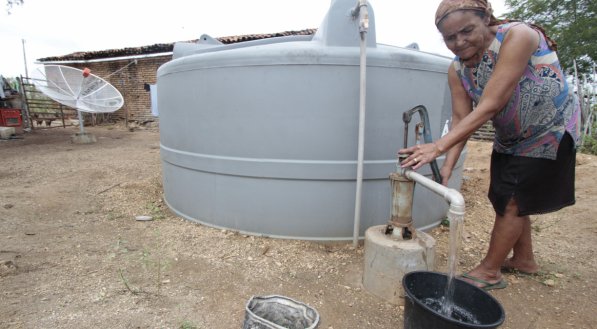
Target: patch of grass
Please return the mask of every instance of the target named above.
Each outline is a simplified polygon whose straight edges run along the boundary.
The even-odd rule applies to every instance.
[[[118,219],[123,218],[122,214],[119,214],[113,211],[109,211],[106,215],[106,219],[110,221],[112,221]]]
[[[127,242],[124,240],[123,240],[119,237],[116,244],[115,245],[112,250],[114,250],[113,251],[109,253],[108,257],[111,259],[113,259],[117,257],[118,255],[125,254],[129,251],[127,247],[123,245]]]
[[[119,269],[119,275],[121,280],[125,286],[128,291],[135,295],[138,294],[138,290],[134,289],[133,290],[129,284],[128,279],[125,277],[122,269]]]
[[[157,202],[150,202],[146,204],[146,209],[153,218],[154,220],[158,220],[163,219],[166,217],[164,212],[162,208],[162,204],[161,204]]]
[[[153,252],[146,248],[142,252],[141,259],[144,269],[150,272],[155,271],[154,275],[155,277],[156,291],[157,295],[161,295],[161,291],[163,274],[169,267],[169,262],[163,259],[163,246],[156,244],[155,249]],[[156,230],[156,239],[153,241],[160,241],[160,232]]]
[[[153,242],[150,246],[144,247],[141,251],[135,248],[131,249],[125,246],[126,242],[119,238],[111,253],[107,256],[111,259],[118,259],[123,262],[118,267],[118,275],[120,280],[128,291],[135,295],[144,292],[150,292],[143,287],[147,284],[140,283],[139,278],[143,278],[149,281],[149,286],[155,286],[155,293],[157,296],[161,295],[164,274],[169,266],[168,260],[164,258],[164,247],[159,242],[160,240],[159,231],[155,230],[156,238],[149,241]],[[133,287],[130,282],[129,277],[133,278],[139,287]]]
[[[443,219],[440,223],[441,226],[448,227],[450,226],[450,222],[448,218],[447,217]]]
[[[191,321],[187,320],[186,320],[182,322],[179,328],[180,329],[202,329],[196,325]]]

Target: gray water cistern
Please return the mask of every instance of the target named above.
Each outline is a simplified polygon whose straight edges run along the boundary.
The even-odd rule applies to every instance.
[[[174,212],[186,219],[214,227],[232,230],[247,234],[284,238],[327,241],[352,239],[355,207],[355,187],[357,176],[357,148],[359,125],[359,24],[351,15],[356,0],[335,0],[314,36],[287,36],[225,45],[205,35],[196,43],[176,43],[172,60],[161,66],[157,73],[158,106],[160,110],[160,139],[165,201]],[[376,44],[373,7],[369,6],[369,29],[367,37],[367,93],[360,235],[369,227],[386,223],[390,215],[391,189],[387,176],[396,170],[396,152],[403,146],[404,128],[402,113],[420,104],[427,106],[433,138],[438,139],[452,113],[446,75],[451,59],[408,47]],[[414,224],[419,229],[432,228],[445,218],[448,207],[442,198],[425,189],[417,189],[414,196],[413,211]],[[450,182],[451,187],[459,189],[461,183],[462,158],[455,169]],[[431,170],[426,165],[419,173],[431,177]],[[441,156],[437,161],[440,167],[444,160]],[[414,130],[409,140],[415,141]]]

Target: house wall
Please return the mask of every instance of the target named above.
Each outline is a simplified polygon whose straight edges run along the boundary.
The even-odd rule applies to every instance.
[[[119,90],[123,96],[124,100],[124,106],[120,109],[111,115],[115,119],[133,121],[140,123],[151,121],[158,121],[157,117],[152,116],[151,109],[150,93],[145,87],[146,84],[155,84],[157,76],[157,69],[163,64],[171,60],[171,55],[164,56],[136,59],[136,63],[131,64],[135,59],[127,59],[75,64],[67,64],[80,69],[89,68],[92,73],[106,80]]]

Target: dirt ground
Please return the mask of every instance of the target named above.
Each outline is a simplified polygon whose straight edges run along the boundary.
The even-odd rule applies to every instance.
[[[77,127],[38,129],[19,140],[0,141],[0,328],[241,328],[247,301],[254,295],[284,295],[309,304],[321,314],[320,329],[386,328],[403,328],[403,306],[390,304],[368,293],[362,288],[363,246],[353,250],[351,242],[333,244],[282,240],[240,235],[231,231],[215,229],[184,220],[170,213],[162,199],[158,128],[129,130],[119,125],[86,128],[99,139],[96,144],[80,145],[70,143],[70,136],[77,131]],[[533,232],[537,259],[542,267],[542,274],[535,277],[506,274],[509,288],[491,292],[505,308],[506,320],[501,328],[524,329],[597,328],[597,271],[595,251],[597,244],[597,157],[579,154],[577,158],[577,204],[552,214],[533,217]],[[467,207],[464,237],[459,252],[459,273],[471,268],[484,256],[493,222],[493,212],[485,196],[488,184],[488,159],[492,144],[485,142],[470,142],[462,190]],[[448,228],[439,227],[430,232],[437,241],[436,271],[447,270]],[[153,216],[151,221],[135,220],[140,215]]]

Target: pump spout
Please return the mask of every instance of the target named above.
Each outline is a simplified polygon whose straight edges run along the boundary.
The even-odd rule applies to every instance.
[[[408,178],[420,184],[429,189],[435,193],[442,196],[446,200],[450,206],[448,212],[448,218],[454,218],[454,216],[463,217],[465,212],[465,204],[464,199],[461,193],[454,189],[449,188],[434,181],[410,169],[403,169],[403,175]]]

